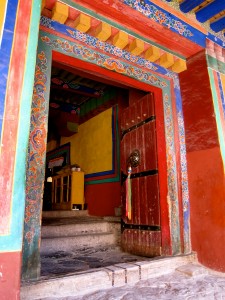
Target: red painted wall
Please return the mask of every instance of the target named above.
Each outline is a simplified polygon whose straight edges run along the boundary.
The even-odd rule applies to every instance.
[[[90,185],[86,185],[85,188],[85,199],[87,203],[88,207],[88,211],[90,215],[101,216],[114,216],[115,214],[115,207],[116,207],[120,206],[121,202],[120,189],[120,182],[116,182],[114,183],[106,183]]]
[[[21,256],[21,252],[7,252],[3,253],[0,253],[0,299],[3,300],[14,300],[19,299],[20,281],[20,276]]]
[[[225,257],[224,253],[225,237],[225,218],[224,214],[225,210],[225,183],[223,173],[223,166],[219,147],[214,147],[216,148],[190,152],[187,155],[189,173],[189,177],[191,209],[191,234],[193,251],[197,251],[199,260],[201,263],[213,269],[225,272]]]
[[[182,96],[187,148],[187,158],[190,198],[191,220],[191,238],[193,251],[197,251],[198,258],[201,263],[211,268],[225,272],[225,258],[224,254],[225,236],[225,186],[223,165],[219,145],[211,91],[205,56],[205,52],[202,52],[188,60],[188,70],[180,74],[180,83]]]

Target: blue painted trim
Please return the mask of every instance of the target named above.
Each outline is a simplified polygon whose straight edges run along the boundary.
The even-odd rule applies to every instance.
[[[109,175],[114,174],[114,170],[108,170],[110,171],[105,171],[93,173],[85,175],[85,179],[96,177]]]
[[[187,169],[186,152],[185,132],[183,114],[182,105],[182,101],[180,89],[179,87],[175,87],[174,90],[176,102],[176,114],[178,121],[178,131],[180,147],[180,155],[181,161],[180,159],[181,179],[182,202],[183,212],[183,229],[184,249],[184,253],[190,253],[191,249],[190,236],[190,209],[188,181]]]
[[[180,5],[180,7],[181,11],[185,13],[190,12],[190,11],[204,2],[206,1],[204,0],[184,0]]]
[[[225,47],[225,39],[223,40],[220,38],[210,33],[208,33],[207,39],[208,39],[221,46],[221,47]]]
[[[0,83],[0,139],[1,141],[2,128],[3,118],[4,114],[5,98],[7,82],[9,67],[12,48],[14,35],[14,31],[16,19],[16,15],[18,3],[18,0],[8,0],[8,4],[7,4],[5,20],[0,51],[1,62],[0,63],[0,72],[1,76]]]
[[[211,29],[215,31],[216,32],[218,32],[224,29],[225,29],[225,16],[221,18],[220,19],[210,24]]]
[[[156,5],[152,2],[149,0],[142,1],[138,0],[122,0],[123,3],[131,7],[141,13],[146,17],[164,26],[174,32],[188,39],[201,46],[201,47],[205,47],[205,34],[201,32],[198,30],[177,17],[173,15],[169,12]]]
[[[217,76],[218,80],[219,89],[221,100],[221,102],[223,110],[224,119],[225,121],[225,102],[224,93],[221,80],[220,74],[221,73],[217,72]]]
[[[212,2],[198,11],[196,12],[196,16],[197,20],[201,22],[205,22],[211,18],[212,17],[219,13],[223,10],[225,10],[225,1],[223,0],[217,0]]]

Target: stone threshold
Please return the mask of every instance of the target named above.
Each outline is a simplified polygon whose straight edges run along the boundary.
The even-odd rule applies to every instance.
[[[190,263],[197,262],[197,257],[195,253],[193,253],[186,255],[182,255],[174,257],[163,257],[136,262],[116,264],[111,266],[98,269],[93,269],[86,271],[67,274],[66,276],[60,276],[52,278],[42,278],[35,282],[26,282],[21,285],[21,300],[40,300],[49,297],[54,298],[74,296],[80,296],[97,291],[114,287],[121,287],[127,284],[134,284],[141,280],[145,280],[170,273],[179,267]]]

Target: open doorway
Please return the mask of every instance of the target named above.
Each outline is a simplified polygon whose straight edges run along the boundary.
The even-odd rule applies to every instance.
[[[79,271],[87,267],[99,267],[116,263],[140,260],[135,254],[150,256],[160,255],[160,251],[152,253],[138,251],[126,246],[124,242],[127,238],[127,228],[122,229],[122,236],[125,232],[122,244],[124,248],[134,254],[122,253],[121,248],[121,217],[126,223],[126,197],[123,192],[127,175],[125,154],[120,151],[122,138],[124,139],[125,131],[129,132],[131,127],[139,130],[143,124],[156,120],[153,115],[154,109],[153,97],[149,97],[149,92],[144,91],[127,86],[59,63],[53,62],[52,66],[50,92],[46,165],[43,202],[43,216],[50,216],[51,211],[63,211],[69,214],[52,214],[59,217],[49,219],[44,217],[42,231],[42,249],[43,253],[42,258],[42,274],[48,275],[49,268],[46,272],[45,266],[52,265],[53,259],[58,267],[53,268],[53,273],[67,272],[69,261],[73,269]],[[76,247],[70,237],[66,228],[81,224],[82,230],[88,233],[88,225],[99,223],[101,228],[105,227],[104,222],[110,222],[110,230],[115,232],[117,237],[111,237],[111,243],[100,242],[95,246],[94,241],[92,246]],[[73,255],[71,255],[70,247],[63,247],[69,242],[65,240],[60,246],[46,243],[46,237],[55,241],[64,235],[58,231],[60,226],[64,229],[64,233],[73,249]],[[126,121],[126,117],[131,118],[135,117],[130,112],[134,106],[141,105],[140,109],[141,117],[135,116],[136,120]],[[143,169],[138,168],[138,172],[134,175],[135,187],[144,175]],[[138,227],[140,222],[135,215],[133,220]],[[140,221],[145,225],[150,225],[147,219]],[[134,214],[137,214],[137,204],[134,204]],[[126,152],[130,152],[132,145],[128,146]],[[64,264],[60,269],[58,259]],[[156,156],[150,160],[157,162]],[[143,180],[142,185],[149,188]],[[133,147],[137,148],[137,139],[136,143]],[[142,232],[146,230],[142,225]],[[159,241],[161,249],[161,235]],[[57,234],[53,232],[56,227]],[[68,211],[73,211],[71,216]],[[140,152],[146,152],[143,148]],[[85,266],[81,263],[85,260]],[[121,158],[123,162],[121,169]],[[147,102],[142,100],[147,98]],[[46,210],[50,214],[45,214]],[[50,230],[46,228],[50,225]],[[142,130],[139,135],[143,134]],[[50,248],[54,248],[53,252]]]
[[[122,111],[129,106],[129,102],[136,101],[148,93],[137,89],[130,88],[122,84],[113,82],[107,79],[97,77],[96,75],[81,71],[62,64],[53,62],[51,76],[49,108],[48,129],[46,164],[45,192],[43,203],[43,210],[52,210],[59,209],[63,210],[78,209],[87,209],[91,215],[101,216],[114,215],[115,209],[121,205],[120,159],[120,138],[121,134],[120,117]],[[69,168],[73,170],[78,170],[84,173],[84,178],[83,180],[85,185],[84,200],[65,205],[70,201],[72,191],[67,191],[64,194],[62,189],[56,187],[70,182],[68,178],[60,179],[61,174],[65,175]],[[107,201],[103,200],[107,197]]]
[[[112,86],[125,90],[128,95],[129,106],[123,103],[124,107],[132,110],[132,105],[136,105],[139,110],[139,101],[149,94],[153,100],[155,112],[155,121],[156,141],[157,143],[159,195],[158,202],[160,202],[160,218],[158,218],[160,225],[156,224],[151,224],[150,228],[146,218],[143,224],[139,224],[139,220],[133,214],[135,222],[129,219],[129,227],[123,227],[123,233],[133,231],[149,233],[138,237],[132,236],[130,240],[134,240],[133,249],[127,249],[136,255],[136,249],[135,241],[139,240],[139,246],[143,249],[152,249],[149,244],[154,246],[155,234],[151,231],[157,231],[157,254],[152,253],[151,256],[162,254],[167,255],[171,254],[169,213],[167,199],[167,174],[166,145],[164,121],[164,112],[163,91],[160,87],[164,84],[159,81],[156,76],[149,77],[151,81],[142,81],[137,79],[139,72],[134,78],[131,74],[129,77],[119,73],[120,69],[113,63],[106,68],[87,62],[81,60],[52,50],[52,55],[45,59],[45,53],[41,52],[38,56],[39,61],[37,65],[37,75],[39,75],[40,67],[46,72],[45,79],[40,87],[38,76],[35,85],[35,90],[34,99],[42,100],[43,105],[40,111],[33,107],[32,114],[32,134],[41,131],[36,126],[36,120],[43,120],[40,126],[47,126],[48,111],[45,107],[49,100],[49,94],[51,78],[51,64],[54,67],[63,66],[62,69],[73,73],[73,70],[79,71],[81,77],[89,79],[89,75],[96,77],[96,81],[102,83],[106,83]],[[86,179],[92,183],[86,182],[84,186],[85,202],[89,215],[101,217],[110,216],[115,216],[115,208],[121,205],[121,172],[119,164],[114,165],[115,167],[110,170],[110,173],[102,174],[98,178],[92,177]],[[118,136],[116,147],[111,147],[111,153],[115,153],[115,149],[120,153],[120,143],[121,133],[120,122],[121,112],[118,106],[111,103],[109,107],[104,108],[103,114],[111,108],[111,143],[115,141],[112,137],[112,133],[117,132]],[[32,249],[31,244],[37,249],[37,260],[38,262],[39,248],[41,235],[35,235],[35,239],[27,239],[29,232],[27,232],[30,218],[28,217],[25,230],[25,246],[24,257],[25,265],[24,269],[33,258],[30,254]],[[41,175],[44,174],[44,158],[41,166],[39,160],[46,154],[44,146],[37,154],[34,162],[32,159],[32,171],[38,171]],[[38,192],[41,200],[43,191],[42,184],[44,183],[43,176],[39,176]],[[58,245],[71,244],[71,240],[62,242],[60,237],[58,240]],[[149,85],[153,80],[158,80],[156,86]],[[100,115],[99,113],[86,121],[92,120]],[[149,120],[141,120],[141,124],[145,122],[149,123]],[[46,68],[45,62],[49,62],[49,68]],[[43,245],[43,225],[42,228],[42,240],[41,245]],[[112,127],[112,119],[114,123],[118,127]],[[137,117],[138,122],[135,126],[140,127],[139,120]],[[39,217],[44,216],[44,211],[42,214],[38,213]],[[111,157],[111,162],[115,163],[115,159]],[[34,226],[33,218],[32,220],[32,231]],[[50,248],[54,250],[54,246],[50,244]],[[129,236],[127,235],[124,241],[128,240]],[[144,255],[139,250],[137,254]],[[112,116],[117,117],[118,123]],[[31,206],[27,206],[26,210],[29,214],[28,208]],[[145,116],[149,117],[148,113],[144,113]],[[63,145],[68,142],[68,140],[61,144]],[[35,272],[39,269],[34,267]],[[120,163],[120,156],[117,162]],[[119,201],[116,204],[112,201]],[[82,209],[79,212],[87,211]],[[99,175],[94,172],[94,176]],[[33,147],[32,142],[29,146]],[[124,209],[121,217],[123,218]],[[101,148],[105,147],[104,143]]]

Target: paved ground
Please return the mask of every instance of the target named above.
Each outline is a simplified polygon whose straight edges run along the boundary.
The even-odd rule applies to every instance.
[[[42,254],[41,259],[41,276],[46,278],[51,278],[60,275],[65,275],[71,273],[89,270],[89,269],[93,269],[105,267],[120,263],[126,263],[131,262],[142,261],[150,258],[148,258],[132,255],[121,251],[118,247],[103,247],[101,248],[85,248],[78,251],[64,252],[62,251],[51,254]]]
[[[64,288],[59,286],[65,284],[63,277],[68,278],[73,274],[85,273],[86,271],[99,270],[102,268],[122,263],[133,263],[143,261],[151,261],[158,260],[158,258],[151,259],[128,254],[121,251],[118,247],[110,248],[103,247],[98,249],[94,248],[86,248],[80,251],[66,252],[61,251],[46,255],[42,255],[41,262],[42,266],[41,271],[41,278],[43,281],[43,285],[40,285],[40,290],[44,296],[38,297],[38,288],[33,287],[28,287],[32,291],[27,298],[25,292],[22,299],[27,299],[32,300],[36,299],[43,300],[137,300],[141,299],[148,300],[199,300],[203,299],[210,300],[225,300],[225,274],[213,271],[205,268],[194,261],[181,267],[175,267],[175,271],[168,274],[140,281],[132,285],[127,284],[124,286],[101,290],[81,296],[71,293],[71,285],[75,285],[74,276],[71,280],[66,294],[64,292]],[[46,297],[46,293],[44,293],[43,286],[48,290],[48,285],[51,285],[51,280],[47,283],[49,278],[57,281],[53,293],[48,293],[49,296],[54,294],[56,297]],[[56,225],[55,220],[46,220],[44,225]],[[157,266],[152,272],[155,277],[155,273],[163,274],[154,270],[159,270]],[[163,273],[166,268],[164,260],[163,267]],[[62,291],[61,295],[68,295],[64,296],[59,297],[59,291]],[[74,223],[74,219],[67,222]],[[34,297],[33,288],[37,297]],[[58,278],[62,278],[62,281],[58,280]],[[60,220],[60,224],[64,222]]]
[[[120,300],[138,300],[142,299],[147,300],[199,300],[203,299],[212,300],[221,300],[225,299],[225,274],[212,271],[203,267],[196,263],[191,263],[178,268],[173,273],[158,277],[140,281],[132,286],[128,285],[118,288],[110,288],[112,289],[98,291],[84,296],[76,297],[75,295],[64,298],[63,297],[57,298],[42,298],[46,300]]]

